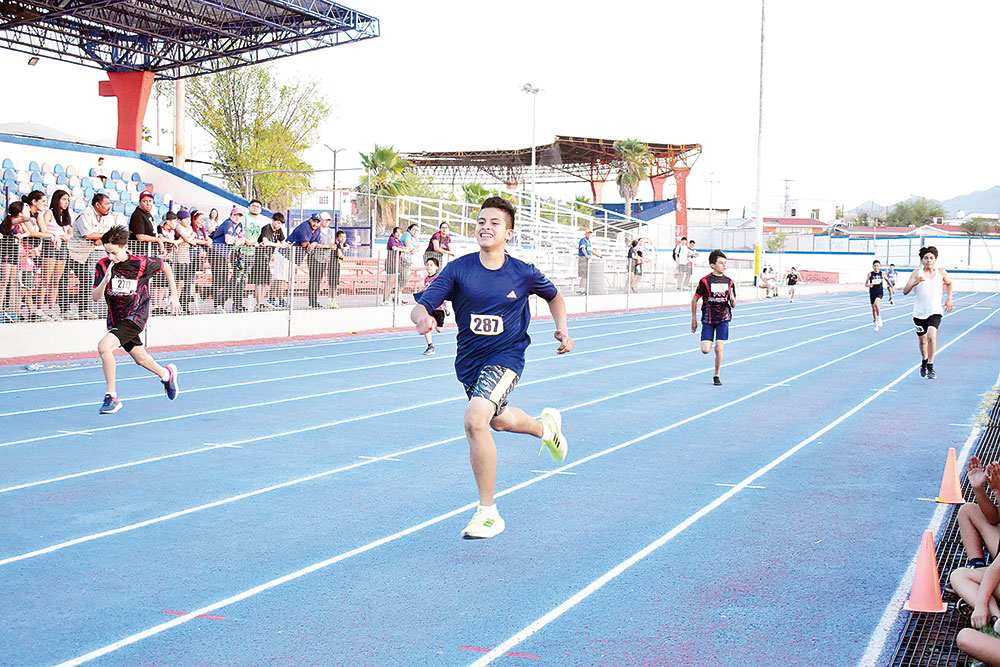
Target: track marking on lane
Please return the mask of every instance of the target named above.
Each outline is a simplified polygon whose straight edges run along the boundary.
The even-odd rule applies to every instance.
[[[329,369],[204,387],[185,389],[185,394],[261,384],[326,376],[373,369],[435,362],[455,358],[451,354],[432,357],[422,357],[348,368]],[[197,373],[222,371],[227,373],[239,369],[303,361],[310,361],[363,354],[416,349],[412,346],[342,353],[319,357],[306,357],[290,360],[272,360],[247,364],[187,370],[183,371],[184,376]],[[622,336],[644,331],[682,326],[679,322],[597,334],[575,338],[577,342],[612,336]],[[0,413],[0,417],[12,416],[83,407],[97,407],[97,402],[84,402]],[[59,389],[89,385],[103,385],[103,380],[90,380],[67,384],[21,389],[0,390],[0,394]],[[743,326],[752,326],[812,316],[813,312],[764,320],[732,327],[736,330]],[[128,398],[129,402],[162,398],[162,392]],[[678,334],[655,339],[651,342],[683,337],[687,334]],[[854,309],[849,306],[827,311],[825,314]],[[150,380],[149,374],[126,379]],[[544,332],[531,332],[537,335]]]
[[[697,349],[670,353],[662,355],[612,364],[550,377],[530,381],[522,383],[522,387],[579,375],[585,375],[595,371],[606,370],[632,364],[646,362],[698,351]],[[160,459],[157,458],[115,465],[90,471],[85,471],[41,481],[24,484],[4,489],[0,489],[0,493],[7,491],[61,481],[68,479],[139,465],[158,460]],[[734,365],[751,361],[766,356],[782,352],[813,342],[864,328],[867,324],[831,333],[820,337],[803,341],[783,348],[734,361],[724,363],[723,367],[727,368]],[[674,381],[685,381],[689,378],[704,371],[701,370],[672,378],[656,383],[635,389],[636,392]],[[251,440],[245,440],[225,445],[206,443],[206,447],[210,444],[215,448],[228,446],[239,448],[238,445],[245,444]],[[206,450],[198,449],[167,456],[162,458],[169,458],[191,454],[199,453]],[[736,339],[730,342],[738,342],[738,340],[745,340],[767,335],[776,332],[766,332],[741,339]],[[398,409],[403,411],[425,407],[425,404]],[[288,434],[283,432],[259,439],[283,436]],[[322,428],[338,425],[342,422],[336,422],[329,424],[321,425]],[[616,397],[630,393],[631,391],[614,394],[611,397]],[[347,392],[356,390],[358,388],[337,390],[339,392]],[[443,402],[451,400],[461,400],[462,396],[457,396],[451,399],[447,399]],[[891,321],[905,317],[905,315],[901,315],[886,321]],[[800,329],[804,327],[794,327],[788,330]],[[966,309],[960,309],[954,312],[960,312]],[[843,321],[839,319],[833,321]],[[986,300],[982,299],[979,303]],[[383,416],[379,414],[374,416]],[[353,419],[357,421],[358,417]],[[555,356],[551,358],[559,358]]]
[[[167,422],[266,406],[326,397],[342,393],[389,386],[454,375],[450,371],[431,375],[411,377],[347,389],[341,389],[257,402],[158,418],[88,429],[93,433]],[[682,338],[689,338],[694,335],[688,332],[616,345],[577,351],[572,358],[615,350]],[[828,323],[845,321],[862,315],[860,312],[846,317],[834,318],[763,332],[730,340],[730,344],[794,330],[802,329]],[[63,434],[54,434],[21,439],[13,441],[0,442],[0,448],[20,444],[43,441],[67,436]],[[646,361],[699,351],[698,348],[647,358]],[[561,355],[556,354],[527,360],[532,363],[565,358]],[[748,326],[756,326],[796,318],[792,317],[767,320]],[[437,403],[414,405],[410,409],[426,407]],[[428,360],[424,358],[405,362],[409,364]],[[842,310],[855,310],[851,308],[841,308],[827,313],[838,312]],[[885,321],[892,321],[903,316],[898,316]],[[379,413],[372,416],[383,416],[387,413]],[[462,397],[457,396],[449,400],[458,400]],[[636,360],[624,363],[638,363]],[[558,379],[566,376],[554,376]]]
[[[477,506],[477,502],[473,502],[395,533],[246,590],[188,613],[184,616],[156,625],[63,663],[58,667],[70,667],[88,662],[192,620],[198,616],[226,607],[276,587],[397,540],[443,521],[467,512]],[[593,454],[559,469],[527,480],[495,494],[495,498],[505,496],[549,478],[560,472],[583,464],[668,431],[672,429],[769,391],[763,388],[670,425]],[[873,395],[853,410],[798,445],[742,481],[740,485],[723,494],[720,498],[728,499],[784,460],[877,397]],[[791,377],[786,381],[791,381],[883,344],[895,338],[910,334],[908,330],[868,345]],[[507,641],[484,656],[485,664],[502,655],[518,642]],[[941,348],[942,352],[995,314],[998,309]],[[913,366],[893,383],[900,381],[920,366]],[[689,517],[681,531],[696,520]],[[711,511],[712,507],[700,511],[698,518]],[[574,407],[591,404],[596,401],[590,401]],[[451,440],[462,439],[463,435]]]
[[[364,344],[380,341],[412,339],[413,334],[406,330],[393,333],[371,334],[358,334],[358,338],[346,339],[329,339],[317,342],[292,342],[274,346],[254,346],[246,349],[218,347],[218,352],[177,357],[178,360],[213,359],[228,356],[245,356],[293,350],[354,344]],[[609,325],[631,318],[640,318],[652,311],[671,311],[685,308],[686,304],[674,306],[667,305],[643,310],[606,313],[571,313],[571,318],[589,322],[602,319],[608,319],[609,323],[579,324],[573,329]],[[94,359],[88,363],[66,368],[47,369],[0,374],[0,379],[31,377],[46,374],[101,370],[100,360]],[[846,300],[839,295],[817,295],[817,301],[810,300],[803,304],[803,308],[818,306],[828,303],[836,303]],[[772,304],[760,302],[752,302],[741,308],[741,312],[771,309]],[[533,322],[545,323],[549,318],[533,315]],[[140,376],[119,378],[118,382],[148,377],[145,374]],[[455,329],[450,327],[441,333],[444,337],[455,333]],[[856,295],[853,293],[842,293],[848,295]],[[539,330],[543,333],[549,329]],[[393,349],[408,349],[402,347]]]

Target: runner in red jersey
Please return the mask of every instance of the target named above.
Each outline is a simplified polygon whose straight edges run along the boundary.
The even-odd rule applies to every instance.
[[[122,407],[116,391],[116,365],[114,353],[120,347],[130,354],[137,364],[157,375],[161,380],[168,398],[173,400],[178,393],[177,368],[172,364],[162,367],[147,353],[140,337],[148,319],[150,303],[148,283],[151,277],[162,270],[170,287],[170,305],[175,315],[180,313],[179,295],[171,267],[157,258],[131,255],[126,250],[129,232],[124,227],[113,227],[101,237],[107,257],[97,262],[92,299],[97,302],[104,298],[108,305],[107,332],[98,345],[108,391],[99,413],[108,414],[116,412]]]
[[[692,299],[692,315],[691,332],[696,332],[698,327],[697,310],[698,299],[703,299],[702,310],[702,319],[701,350],[703,354],[708,354],[712,347],[713,339],[715,343],[715,360],[713,385],[721,385],[720,374],[724,342],[728,339],[732,308],[735,304],[735,283],[725,274],[727,258],[721,250],[716,249],[709,255],[709,262],[712,272],[701,279]]]

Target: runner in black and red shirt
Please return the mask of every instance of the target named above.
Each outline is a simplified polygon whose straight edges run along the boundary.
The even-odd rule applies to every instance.
[[[157,258],[131,255],[126,250],[129,233],[124,227],[113,227],[101,237],[107,257],[97,263],[92,299],[97,302],[104,298],[108,305],[108,332],[101,340],[98,346],[107,385],[107,393],[99,413],[108,414],[116,412],[122,407],[115,388],[116,372],[115,351],[120,347],[130,354],[136,363],[160,377],[168,398],[173,400],[178,393],[177,368],[173,363],[161,368],[147,352],[140,337],[148,319],[150,303],[148,283],[151,277],[162,270],[170,287],[170,303],[174,313],[181,313],[177,287],[170,265]]]
[[[718,249],[711,252],[709,262],[712,272],[700,280],[692,301],[692,333],[696,332],[698,324],[697,315],[698,300],[703,298],[702,317],[701,350],[703,354],[708,354],[715,340],[715,360],[713,385],[721,385],[720,374],[724,343],[728,338],[732,309],[735,304],[735,283],[725,275],[727,259],[724,253]]]

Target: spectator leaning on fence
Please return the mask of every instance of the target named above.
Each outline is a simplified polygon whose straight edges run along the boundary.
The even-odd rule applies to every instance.
[[[212,263],[213,281],[213,289],[216,285],[216,274],[218,269],[220,287],[214,294],[216,312],[225,312],[225,302],[230,295],[233,299],[233,312],[241,310],[243,305],[242,282],[242,258],[237,252],[246,242],[242,221],[243,211],[234,205],[230,213],[230,217],[218,226],[213,235],[213,256],[216,261]],[[228,277],[231,264],[233,269],[232,279]]]
[[[249,282],[255,287],[255,310],[260,310],[277,307],[268,297],[271,285],[271,263],[275,248],[285,246],[284,223],[284,216],[280,213],[274,213],[271,219],[261,228],[257,240],[258,246],[251,269]]]
[[[319,227],[317,231],[317,238],[308,256],[307,261],[309,275],[308,300],[310,308],[320,308],[318,297],[324,275],[329,263],[330,249],[334,242],[334,234],[330,226],[330,214],[325,211],[319,214]]]
[[[43,268],[40,306],[44,309],[47,301],[49,315],[56,319],[76,319],[77,315],[68,311],[68,295],[63,278],[68,257],[68,242],[72,237],[72,219],[69,211],[70,197],[65,190],[56,190],[52,196],[50,206],[43,216],[46,231],[52,236],[43,242],[42,250]],[[56,296],[62,296],[61,302]]]
[[[441,223],[438,231],[431,236],[428,246],[423,255],[424,263],[428,257],[435,257],[443,268],[445,263],[444,256],[446,255],[454,257],[454,253],[450,251],[450,240],[449,227],[448,223]]]
[[[336,308],[340,305],[336,300],[338,289],[340,282],[341,268],[341,264],[346,258],[346,254],[349,248],[345,231],[340,230],[335,233],[335,241],[332,249],[330,262],[328,271],[329,285],[329,299],[327,305],[329,307]]]
[[[175,229],[175,236],[178,241],[174,255],[174,267],[175,278],[178,284],[179,299],[182,309],[190,311],[193,300],[192,289],[195,278],[195,265],[191,257],[191,249],[195,247],[196,238],[191,223],[191,215],[189,211],[182,209],[177,214],[177,223]]]
[[[578,244],[578,273],[580,280],[578,291],[579,294],[587,293],[588,287],[590,263],[593,257],[602,257],[593,251],[591,238],[592,236],[592,230],[587,229]]]
[[[20,304],[19,278],[18,271],[22,237],[26,235],[23,224],[25,216],[23,202],[16,201],[9,204],[6,215],[0,225],[0,309],[4,323],[12,323],[20,320],[19,310]]]
[[[401,228],[397,226],[392,229],[392,231],[387,241],[387,252],[385,268],[386,274],[386,279],[383,304],[389,303],[391,294],[396,292],[400,298],[402,295],[402,284],[399,278],[401,270],[401,259],[406,253],[406,249],[403,245],[400,239],[401,235]]]
[[[73,224],[73,238],[69,245],[69,259],[67,263],[69,270],[75,274],[80,282],[77,295],[78,309],[81,318],[90,319],[98,319],[99,315],[90,308],[91,301],[87,288],[91,283],[96,264],[101,255],[100,251],[102,246],[101,237],[111,227],[111,202],[107,195],[99,193],[93,196],[91,203],[76,219]]]
[[[165,253],[165,248],[162,242],[156,235],[156,223],[152,211],[154,204],[152,192],[144,191],[140,196],[139,204],[130,217],[129,226],[129,240],[133,242],[129,250],[136,254],[152,256]]]

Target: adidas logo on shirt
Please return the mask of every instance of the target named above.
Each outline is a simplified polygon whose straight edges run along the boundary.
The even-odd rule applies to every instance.
[[[511,290],[511,291],[507,296],[508,299],[516,299],[517,297],[516,292],[513,290]]]

